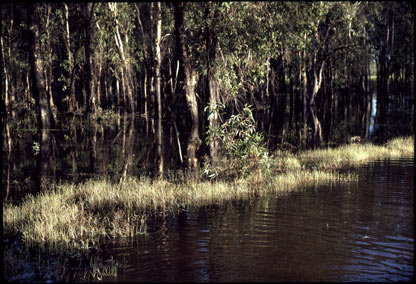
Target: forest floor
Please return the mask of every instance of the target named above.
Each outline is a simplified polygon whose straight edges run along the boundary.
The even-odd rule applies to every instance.
[[[68,253],[84,253],[99,245],[101,240],[128,237],[147,233],[147,220],[156,214],[174,213],[190,206],[206,205],[239,198],[253,198],[267,192],[285,194],[296,189],[342,182],[356,182],[358,178],[352,169],[371,161],[414,156],[414,137],[403,137],[394,139],[383,145],[374,145],[369,143],[344,145],[334,148],[311,150],[295,153],[280,151],[273,153],[273,168],[271,174],[262,176],[254,175],[229,181],[209,181],[194,173],[185,174],[179,179],[151,179],[147,177],[126,177],[119,183],[112,183],[105,179],[92,179],[77,185],[71,184],[51,185],[51,190],[40,193],[36,196],[28,195],[20,205],[3,204],[3,237],[18,236],[28,248],[35,248],[41,252]],[[5,260],[5,268],[11,262]]]

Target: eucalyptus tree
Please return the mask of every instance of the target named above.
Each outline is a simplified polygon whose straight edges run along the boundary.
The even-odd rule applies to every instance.
[[[403,101],[411,101],[409,95],[414,83],[414,77],[412,69],[414,65],[414,55],[413,51],[414,45],[414,28],[413,30],[414,16],[411,8],[408,3],[380,2],[382,3],[372,3],[374,10],[372,16],[373,29],[371,33],[372,42],[376,52],[377,78],[377,120],[378,128],[376,136],[378,140],[383,141],[399,129],[405,130],[411,128],[408,121],[411,121],[411,112],[407,113],[401,112],[394,115],[394,109],[400,109]],[[389,118],[393,118],[402,125],[395,124],[395,129],[387,127]],[[402,87],[400,88],[398,83],[400,78],[402,82]],[[412,109],[408,103],[407,109]],[[395,104],[393,108],[391,104]]]
[[[72,25],[70,30],[70,9],[68,3],[62,3],[64,7],[64,13],[61,14],[61,20],[63,28],[64,42],[66,53],[67,58],[63,62],[62,67],[68,74],[65,79],[64,75],[61,79],[61,81],[64,81],[62,89],[64,91],[69,90],[69,94],[67,98],[68,111],[73,112],[78,109],[78,104],[76,99],[75,78],[75,68],[76,52],[73,51],[75,45],[71,43],[71,38],[74,39],[73,33],[71,33]],[[71,8],[71,12],[73,11]]]
[[[47,26],[45,22],[45,18],[47,21],[48,5],[50,4],[42,4],[37,5],[29,4],[27,9],[28,17],[28,25],[31,32],[31,38],[30,40],[32,47],[30,51],[32,81],[33,83],[32,90],[37,106],[37,113],[39,126],[43,129],[49,129],[53,124],[53,118],[49,99],[47,89],[46,68],[45,64],[47,55],[45,51],[45,48],[42,44],[42,39],[45,35]]]
[[[118,67],[122,83],[123,95],[127,97],[130,113],[134,115],[136,102],[134,98],[134,90],[132,61],[131,49],[131,38],[133,27],[133,22],[130,20],[135,16],[131,13],[134,11],[130,5],[126,3],[109,2],[108,6],[115,24],[114,31],[114,38],[119,55],[120,63]]]
[[[163,176],[164,166],[164,162],[162,150],[162,138],[163,134],[162,123],[162,111],[161,88],[161,63],[162,59],[161,52],[162,26],[161,3],[158,1],[156,10],[155,17],[157,23],[156,27],[155,48],[156,61],[155,72],[155,78],[156,76],[155,85],[156,100],[157,110],[157,131],[156,136],[157,142],[156,142],[158,162],[158,173],[160,177]]]
[[[91,52],[93,51],[91,44],[91,42],[93,35],[93,20],[95,3],[88,3],[86,2],[81,4],[81,13],[83,21],[84,43],[84,53],[85,57],[84,68],[83,67],[85,80],[83,84],[85,92],[84,96],[85,116],[87,116],[94,119],[96,114],[96,99],[95,94],[93,91],[93,76],[94,76],[92,67],[93,63]]]
[[[8,118],[17,119],[16,114],[23,109],[31,109],[35,104],[34,99],[31,93],[31,84],[30,71],[31,67],[29,57],[29,51],[31,47],[31,42],[27,40],[20,40],[23,38],[30,38],[31,35],[28,29],[27,13],[27,5],[23,3],[17,3],[7,2],[1,4],[1,23],[0,40],[2,68],[1,69],[1,80],[2,99],[4,102]]]
[[[196,168],[198,165],[196,154],[200,144],[199,129],[199,119],[198,106],[195,88],[197,83],[198,75],[195,68],[195,62],[187,47],[185,29],[185,11],[186,3],[182,2],[173,2],[176,47],[178,58],[185,80],[184,88],[186,101],[191,117],[191,131],[188,140],[186,153],[187,161],[187,166],[190,168]]]
[[[217,35],[217,27],[216,25],[219,18],[219,10],[220,8],[218,4],[213,2],[207,2],[204,12],[205,24],[204,28],[206,52],[205,51],[206,59],[206,69],[208,86],[207,90],[209,99],[208,115],[209,127],[212,131],[216,132],[219,127],[219,111],[218,113],[219,100],[218,83],[216,77],[216,71],[217,47],[218,36]],[[219,142],[214,136],[209,141],[209,149],[211,164],[215,166],[218,154]]]

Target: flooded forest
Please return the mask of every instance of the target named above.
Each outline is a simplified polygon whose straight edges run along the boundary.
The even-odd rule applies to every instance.
[[[392,139],[414,136],[414,10],[409,2],[346,1],[332,2],[173,2],[73,2],[69,3],[49,2],[35,3],[5,2],[1,4],[1,73],[2,181],[4,211],[29,202],[27,197],[58,189],[60,184],[89,186],[95,180],[103,188],[111,187],[104,180],[118,188],[127,182],[129,190],[149,180],[132,181],[132,177],[145,177],[155,182],[155,187],[164,189],[155,199],[171,205],[166,192],[183,192],[179,185],[198,180],[198,187],[223,186],[238,191],[240,181],[257,190],[249,196],[258,197],[263,184],[273,187],[279,174],[296,170],[297,177],[280,181],[289,187],[292,180],[307,183],[308,179],[341,177],[333,171],[342,169],[327,153],[321,168],[329,172],[318,172],[307,153],[296,161],[297,154],[352,145],[393,145]],[[92,184],[89,193],[77,193],[67,200],[92,210],[85,216],[100,216],[101,220],[118,217],[101,213],[122,210],[110,201],[93,203],[82,199],[95,194]],[[151,208],[166,208],[155,203],[134,200],[125,203],[133,206],[134,232],[119,230],[127,235],[151,229],[151,224],[136,216]],[[109,225],[105,233],[89,233],[88,237],[119,236],[114,225]],[[23,225],[13,216],[10,225],[3,216],[5,230]],[[10,235],[29,237],[19,229]],[[177,202],[178,209],[188,208],[185,201]],[[63,243],[82,243],[76,237]],[[345,180],[357,180],[353,175],[346,175]],[[224,190],[220,195],[232,194]]]

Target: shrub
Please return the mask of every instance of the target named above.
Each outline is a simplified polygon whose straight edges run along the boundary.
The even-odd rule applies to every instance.
[[[222,124],[219,128],[215,129],[210,128],[208,131],[208,143],[214,139],[221,142],[222,148],[222,157],[215,166],[211,166],[206,162],[204,172],[208,177],[213,178],[221,177],[226,178],[248,177],[249,175],[258,177],[270,171],[271,159],[268,151],[264,145],[262,135],[256,131],[255,122],[252,111],[246,104],[240,113],[232,116]]]

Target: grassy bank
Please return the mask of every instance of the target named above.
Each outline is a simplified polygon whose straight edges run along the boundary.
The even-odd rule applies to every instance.
[[[146,223],[148,216],[156,212],[171,212],[185,206],[195,206],[237,198],[244,198],[269,192],[283,193],[302,187],[340,182],[354,182],[358,177],[352,173],[340,174],[338,170],[358,166],[371,160],[413,156],[414,150],[413,137],[395,139],[382,146],[367,144],[351,144],[332,149],[323,149],[307,151],[296,154],[277,151],[273,156],[271,173],[267,175],[253,175],[230,182],[220,181],[213,182],[200,178],[194,173],[192,178],[181,178],[179,183],[172,178],[165,180],[152,180],[148,178],[129,177],[119,184],[112,184],[107,179],[89,180],[79,185],[65,184],[51,186],[51,190],[35,196],[29,196],[19,205],[3,204],[3,236],[18,234],[26,245],[42,251],[61,253],[71,251],[87,251],[98,244],[100,240],[133,236],[147,233]]]

